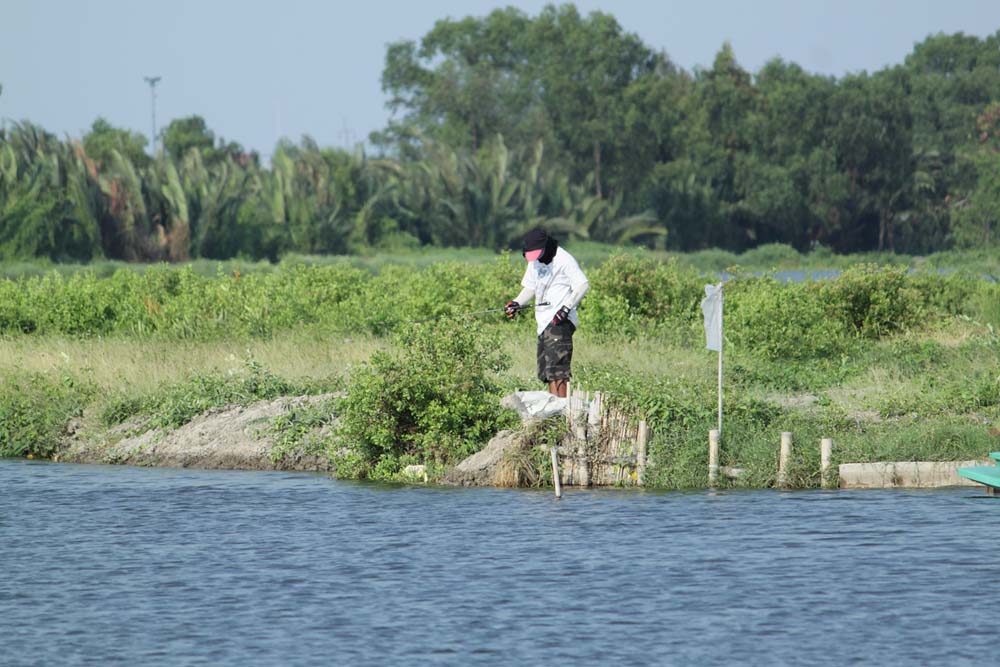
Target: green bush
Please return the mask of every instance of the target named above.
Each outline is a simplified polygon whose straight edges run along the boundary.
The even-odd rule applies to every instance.
[[[579,312],[580,324],[588,332],[598,337],[623,338],[633,338],[648,328],[649,322],[634,312],[630,304],[622,295],[591,289],[585,298]]]
[[[850,268],[835,279],[820,283],[822,297],[830,314],[851,334],[874,339],[907,328],[916,322],[922,311],[920,293],[909,284],[905,266],[883,267],[867,264]]]
[[[50,457],[57,451],[69,420],[80,415],[94,391],[93,387],[78,381],[69,375],[55,376],[43,373],[8,375],[0,379],[0,456],[13,456]]]
[[[935,273],[922,273],[909,276],[908,283],[918,295],[918,305],[923,307],[929,314],[944,313],[954,315],[966,313],[969,308],[971,298],[977,293],[979,286],[988,284],[968,273],[955,271],[947,275]]]
[[[839,322],[828,317],[828,308],[821,296],[825,284],[809,282],[783,284],[770,277],[744,278],[727,282],[725,288],[724,330],[726,339],[738,355],[744,354],[770,360],[781,359],[805,359],[830,356],[842,351],[846,344],[843,328]]]
[[[989,327],[994,336],[1000,335],[1000,283],[993,283],[981,282],[976,291],[970,299],[969,308],[969,316],[978,322]]]
[[[0,280],[0,333],[11,334],[33,333],[37,328],[37,323],[29,316],[26,301],[26,291],[23,286],[25,281]]]
[[[338,436],[345,450],[338,459],[338,475],[366,478],[391,478],[409,463],[424,463],[437,466],[453,463],[475,451],[502,427],[512,424],[512,414],[502,413],[498,401],[501,394],[497,374],[509,367],[509,359],[500,350],[496,337],[468,323],[441,321],[406,328],[396,336],[397,347],[389,351],[374,353],[370,364],[355,371],[350,378],[347,395],[338,405],[341,426]]]
[[[786,244],[770,243],[758,246],[743,253],[738,260],[740,264],[746,266],[761,266],[769,269],[778,268],[798,268],[804,264],[804,257],[794,248]]]
[[[463,313],[499,308],[517,293],[523,267],[516,265],[508,256],[501,256],[491,263],[474,265],[455,262],[440,263],[421,270],[398,266],[387,267],[377,276],[366,282],[352,298],[344,300],[333,312],[333,325],[352,328],[377,334],[384,334],[410,322],[435,318],[446,318]],[[493,317],[495,321],[502,321],[502,314],[496,313]],[[488,314],[474,321],[489,321]]]
[[[805,359],[830,358],[847,350],[853,339],[876,339],[909,329],[930,317],[963,312],[971,308],[972,298],[982,286],[965,276],[926,275],[910,277],[904,267],[879,267],[871,264],[852,267],[835,279],[813,282],[782,284],[772,278],[740,278],[727,283],[725,324],[726,336],[739,354],[744,352],[765,359]]]
[[[588,276],[592,292],[585,298],[581,307],[581,317],[599,333],[618,333],[617,327],[626,319],[638,319],[648,323],[680,322],[691,317],[697,310],[704,281],[694,270],[681,268],[675,259],[664,262],[633,255],[620,254],[611,257]],[[625,315],[611,313],[612,304],[620,310],[624,309]],[[587,312],[593,305],[596,312],[592,314]]]
[[[290,455],[297,453],[312,455],[330,455],[328,448],[332,440],[329,436],[311,437],[319,429],[333,430],[336,422],[336,397],[310,405],[301,406],[277,417],[273,420],[268,430],[274,441],[270,456],[271,461],[275,463],[281,462]]]

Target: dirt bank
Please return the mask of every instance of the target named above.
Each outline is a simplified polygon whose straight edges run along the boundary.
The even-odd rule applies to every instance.
[[[302,451],[284,453],[281,457],[275,456],[275,441],[270,428],[274,419],[293,410],[331,399],[334,393],[312,396],[287,397],[255,403],[248,406],[231,406],[206,412],[177,429],[144,428],[142,422],[130,422],[109,430],[91,429],[82,422],[70,425],[68,438],[57,459],[66,462],[123,464],[146,466],[185,467],[212,469],[330,471],[332,467],[327,456],[306,454]],[[318,429],[315,434],[307,434],[306,439],[323,435]]]
[[[296,410],[335,398],[336,394],[288,397],[254,403],[248,406],[228,406],[207,411],[177,429],[151,428],[140,418],[109,429],[99,427],[94,419],[84,418],[71,423],[62,448],[55,460],[66,462],[213,469],[282,470],[333,472],[333,465],[327,455],[305,453],[305,449],[310,440],[330,435],[329,428],[313,430],[303,438],[303,449],[291,452],[278,452],[272,428],[275,419]],[[510,451],[522,448],[523,430],[499,432],[485,448],[447,472],[439,482],[444,484],[478,486],[498,485],[506,486],[517,485],[516,473],[506,464]]]

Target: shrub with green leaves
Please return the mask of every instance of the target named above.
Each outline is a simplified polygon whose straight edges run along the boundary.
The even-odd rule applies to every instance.
[[[926,272],[908,276],[908,283],[919,296],[919,305],[931,313],[962,314],[968,310],[970,302],[980,286],[989,284],[967,272],[957,271],[946,275]]]
[[[725,336],[737,353],[768,359],[804,359],[827,356],[840,352],[846,344],[844,329],[840,321],[828,317],[828,310],[821,296],[821,283],[782,284],[771,277],[736,279],[726,283],[724,325]]]
[[[790,359],[799,360],[831,357],[845,351],[855,338],[877,339],[909,328],[917,323],[922,315],[931,312],[939,314],[958,311],[967,287],[960,279],[928,278],[915,282],[908,276],[905,267],[881,267],[869,264],[852,267],[835,279],[813,282],[783,284],[770,277],[743,277],[727,282],[726,290],[725,333],[738,352],[766,359]],[[935,285],[952,288],[931,297]]]
[[[876,338],[905,329],[916,322],[921,312],[922,301],[919,292],[909,284],[906,267],[880,267],[868,264],[851,267],[834,280],[820,283],[822,296],[831,315],[852,334],[867,338]]]
[[[970,299],[969,308],[969,316],[989,328],[994,336],[1000,335],[1000,283],[990,283],[982,282]]]
[[[697,309],[704,280],[693,270],[680,267],[675,258],[664,262],[633,255],[617,254],[610,258],[587,277],[595,294],[613,295],[627,304],[629,312],[652,321],[678,320],[690,317]]]
[[[47,373],[32,373],[28,374],[13,374],[0,378],[0,456],[15,456],[50,457],[57,451],[69,420],[80,415],[95,391],[93,387],[68,375],[57,376]]]
[[[513,414],[502,412],[498,402],[502,391],[496,375],[509,367],[509,359],[501,350],[495,334],[466,321],[442,321],[404,328],[396,337],[394,349],[374,354],[369,365],[356,370],[350,378],[347,394],[338,407],[341,424],[339,438],[345,450],[339,457],[337,474],[364,478],[392,478],[408,463],[423,463],[438,466],[453,463],[474,452],[500,429],[512,424]]]
[[[760,245],[745,252],[738,258],[741,265],[765,267],[769,269],[780,268],[796,268],[804,265],[804,257],[794,248],[788,245],[779,243],[770,243]]]
[[[329,436],[321,436],[316,433],[324,429],[331,430],[335,428],[336,418],[335,414],[337,399],[331,398],[316,403],[295,408],[274,418],[268,430],[274,441],[270,454],[271,461],[278,464],[291,454],[300,453],[311,455],[327,455],[330,442]]]

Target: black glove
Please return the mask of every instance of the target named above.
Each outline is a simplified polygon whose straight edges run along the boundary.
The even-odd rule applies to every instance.
[[[514,319],[521,308],[521,306],[518,302],[514,301],[510,301],[505,305],[504,312],[508,319]]]
[[[570,311],[568,307],[564,305],[557,311],[553,318],[551,322],[554,326],[560,324],[568,319]]]

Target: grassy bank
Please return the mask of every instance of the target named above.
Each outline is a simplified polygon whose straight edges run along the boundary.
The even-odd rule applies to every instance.
[[[491,431],[511,423],[494,405],[499,395],[516,388],[534,388],[534,332],[528,317],[509,324],[497,315],[455,317],[460,312],[496,307],[516,289],[522,263],[502,256],[484,263],[450,262],[423,267],[385,266],[376,273],[354,267],[287,265],[258,273],[202,276],[191,269],[156,267],[144,272],[120,271],[105,279],[93,274],[53,275],[0,282],[0,454],[47,456],[58,450],[68,422],[78,421],[97,431],[136,418],[171,428],[212,406],[253,401],[289,393],[347,392],[328,410],[295,414],[274,425],[284,447],[294,449],[299,435],[337,411],[344,429],[317,446],[340,459],[342,473],[392,479],[406,463],[428,463],[438,470],[483,444]],[[799,441],[792,481],[799,486],[818,485],[819,437],[835,438],[835,462],[887,460],[949,460],[981,457],[1000,443],[990,432],[1000,420],[1000,287],[966,274],[907,273],[904,267],[857,266],[836,280],[790,285],[740,274],[727,287],[726,433],[722,463],[748,470],[740,485],[759,487],[774,483],[779,431],[792,430]],[[704,281],[691,267],[641,256],[617,256],[587,268],[594,290],[583,304],[574,365],[577,382],[606,391],[653,425],[651,483],[667,488],[697,487],[705,483],[706,433],[715,423],[715,355],[704,350],[698,303]],[[415,326],[406,321],[437,316],[440,320]]]

